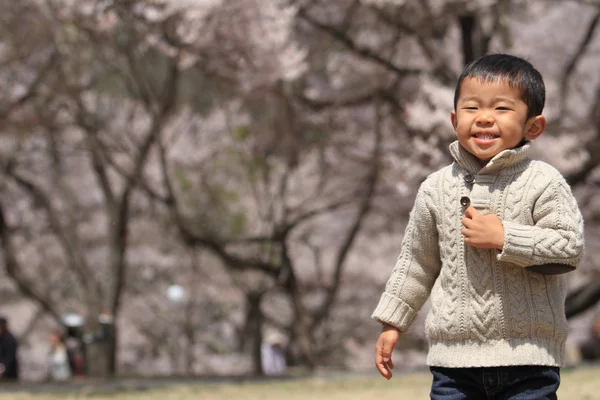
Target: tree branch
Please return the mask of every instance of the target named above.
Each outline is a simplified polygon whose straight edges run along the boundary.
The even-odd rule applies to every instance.
[[[5,118],[11,110],[17,107],[21,106],[29,100],[35,95],[38,88],[52,69],[54,65],[58,62],[59,58],[59,54],[55,47],[53,48],[47,62],[41,66],[39,74],[35,78],[29,86],[23,95],[22,95],[17,99],[9,105],[8,109],[0,113],[0,118]]]
[[[595,137],[587,141],[584,146],[589,156],[587,160],[584,163],[581,169],[565,176],[565,178],[569,184],[573,186],[579,184],[583,184],[592,173],[600,164],[600,141],[598,138],[600,134],[600,85],[596,90],[595,103],[590,116],[591,121],[595,127],[596,133]]]
[[[302,95],[297,96],[300,102],[309,107],[315,111],[321,111],[321,110],[333,107],[349,107],[363,105],[373,101],[377,97],[379,96],[386,90],[382,88],[374,88],[364,92],[345,96],[338,96],[326,99],[324,98],[316,99],[312,99]]]
[[[567,319],[572,318],[582,313],[597,304],[600,299],[600,281],[596,275],[596,278],[589,283],[582,286],[574,290],[568,294],[565,303],[565,311]]]
[[[423,72],[423,70],[419,68],[399,67],[389,60],[382,57],[371,49],[359,45],[349,36],[344,32],[334,27],[321,22],[309,15],[304,8],[298,11],[298,16],[317,28],[323,31],[342,43],[353,52],[366,59],[373,61],[398,75],[404,76],[412,74],[419,74]]]
[[[102,290],[99,284],[95,279],[89,268],[86,260],[81,251],[82,248],[73,229],[66,229],[60,222],[57,212],[53,207],[49,198],[45,192],[37,185],[14,171],[12,167],[7,170],[8,175],[12,177],[17,184],[32,196],[36,203],[40,204],[46,212],[52,230],[57,236],[63,247],[72,268],[79,280],[81,284],[85,289],[84,293],[91,305],[101,298]]]
[[[178,92],[180,72],[178,66],[178,58],[171,60],[170,69],[162,91],[160,99],[162,100],[154,117],[152,125],[141,145],[138,153],[134,160],[132,173],[126,177],[122,193],[117,202],[116,214],[112,215],[111,254],[111,264],[113,271],[113,283],[110,287],[112,293],[107,300],[111,303],[109,308],[114,314],[119,308],[125,280],[125,253],[130,205],[130,197],[134,188],[141,180],[142,175],[150,150],[159,137],[165,124],[176,105],[175,100]],[[149,106],[147,111],[151,112],[155,107]]]
[[[568,92],[568,83],[579,62],[585,53],[592,39],[600,18],[600,10],[597,10],[594,16],[590,21],[587,27],[585,34],[579,43],[575,52],[566,67],[563,73],[560,81],[559,110],[559,115],[562,116],[566,114],[566,104]]]
[[[86,133],[86,142],[88,153],[90,154],[92,167],[100,187],[104,195],[106,203],[106,209],[109,215],[113,212],[116,206],[116,201],[114,192],[109,180],[105,166],[105,158],[102,151],[103,145],[98,137],[99,128],[91,114],[88,112],[80,98],[77,101],[79,112],[77,115],[77,121]]]
[[[380,151],[382,139],[382,131],[381,122],[383,118],[381,114],[381,106],[378,101],[375,105],[375,141],[371,159],[371,168],[365,179],[366,190],[364,195],[359,204],[358,211],[349,229],[338,250],[334,265],[334,275],[331,286],[327,292],[326,297],[319,310],[313,316],[311,332],[327,317],[335,302],[341,286],[343,268],[348,255],[366,216],[370,212],[371,203],[379,177],[380,171]]]
[[[0,239],[2,243],[3,256],[7,274],[11,277],[19,289],[24,295],[40,305],[42,309],[46,311],[56,319],[60,320],[59,311],[54,307],[54,303],[48,298],[44,296],[36,290],[34,284],[28,281],[22,273],[22,269],[17,259],[16,254],[11,242],[11,238],[9,233],[10,229],[7,225],[4,208],[0,203]]]

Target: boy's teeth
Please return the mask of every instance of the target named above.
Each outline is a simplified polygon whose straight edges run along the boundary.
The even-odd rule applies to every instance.
[[[477,138],[484,139],[494,139],[494,135],[476,135]]]

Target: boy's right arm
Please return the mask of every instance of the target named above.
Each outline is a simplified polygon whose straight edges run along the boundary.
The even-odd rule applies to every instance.
[[[427,299],[440,271],[441,265],[439,243],[434,210],[436,206],[433,197],[435,193],[426,190],[431,188],[432,184],[426,181],[420,188],[415,200],[415,204],[410,214],[409,220],[402,243],[400,253],[384,291],[377,306],[372,315],[373,319],[381,323],[394,326],[401,331],[406,331],[413,322],[421,308]],[[429,187],[424,187],[427,182]]]
[[[375,363],[378,370],[383,377],[389,380],[392,376],[392,370],[394,366],[392,359],[392,353],[401,333],[399,329],[389,324],[383,324],[383,328],[376,345],[375,356]]]
[[[435,204],[433,191],[427,192],[433,188],[430,181],[427,189],[423,183],[415,199],[415,204],[411,212],[398,259],[379,302],[371,317],[384,325],[377,342],[375,356],[375,364],[381,375],[387,379],[392,377],[391,369],[393,368],[392,353],[401,333],[407,330],[416,317],[418,312],[428,297],[441,268],[438,235],[435,219]]]

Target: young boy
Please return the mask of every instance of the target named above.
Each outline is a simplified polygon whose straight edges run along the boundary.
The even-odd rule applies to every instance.
[[[433,375],[431,399],[555,399],[560,380],[559,368],[563,361],[567,327],[564,304],[567,287],[563,273],[576,268],[582,256],[583,244],[583,220],[575,199],[567,183],[558,171],[546,163],[529,159],[530,141],[539,138],[547,125],[542,113],[545,100],[545,88],[541,74],[528,62],[512,55],[494,54],[475,60],[466,67],[458,81],[451,119],[458,140],[451,144],[450,150],[454,163],[428,176],[418,191],[396,264],[372,317],[384,325],[376,346],[376,367],[385,378],[391,379],[393,364],[391,355],[400,334],[408,329],[427,298],[431,297],[431,308],[425,323],[429,349],[427,362]]]

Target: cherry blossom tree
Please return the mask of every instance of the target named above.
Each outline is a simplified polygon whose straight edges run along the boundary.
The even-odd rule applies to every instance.
[[[397,252],[416,188],[429,173],[450,162],[446,146],[455,139],[448,120],[457,76],[466,62],[489,52],[504,51],[524,55],[538,65],[546,80],[548,131],[533,149],[566,174],[584,211],[589,249],[597,240],[598,97],[599,77],[595,68],[599,4],[590,1],[448,0],[405,1],[401,0],[103,0],[24,0],[0,5],[0,78],[5,88],[0,96],[0,157],[3,189],[0,193],[0,232],[3,266],[15,289],[56,322],[69,310],[86,315],[90,333],[96,329],[98,314],[109,313],[115,320],[115,335],[108,347],[105,374],[127,363],[127,371],[135,372],[140,360],[151,361],[148,372],[226,372],[205,361],[235,355],[230,364],[260,373],[259,349],[264,331],[275,330],[288,338],[288,361],[310,367],[322,365],[349,366],[359,350],[367,349],[377,327],[367,319]],[[566,306],[570,317],[594,307],[600,295],[594,258],[589,254],[576,277]],[[174,305],[165,301],[166,288],[175,283],[194,295]],[[414,347],[423,342],[415,334]]]

